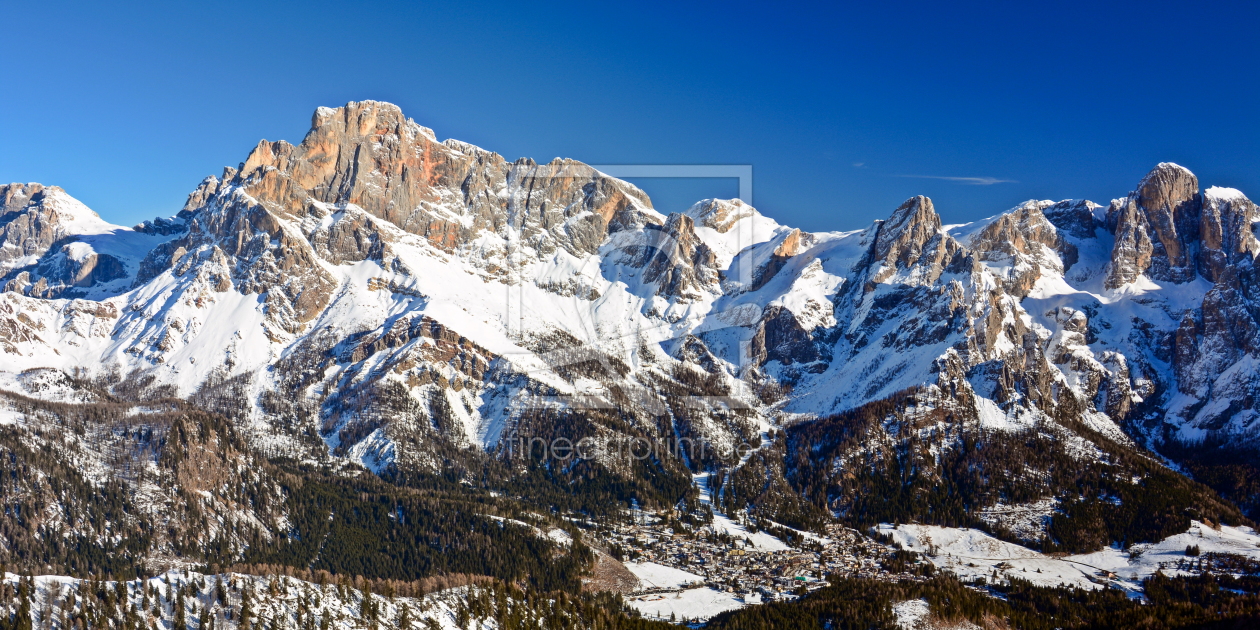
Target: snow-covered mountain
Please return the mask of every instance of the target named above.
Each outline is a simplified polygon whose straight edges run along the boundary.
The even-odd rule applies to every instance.
[[[662,215],[638,188],[571,160],[516,160],[435,134],[387,103],[366,101],[317,110],[301,144],[261,141],[239,165],[200,183],[178,214],[129,228],[109,225],[57,187],[14,184],[0,188],[0,347],[0,366],[13,384],[32,368],[52,368],[112,391],[122,387],[140,397],[196,398],[231,419],[260,453],[319,464],[359,463],[374,471],[440,470],[453,452],[505,453],[518,437],[556,431],[557,421],[578,418],[574,434],[607,446],[638,437],[659,441],[685,438],[706,445],[705,455],[666,458],[667,469],[736,468],[744,461],[723,456],[739,443],[769,441],[771,428],[840,414],[914,390],[917,410],[948,410],[950,421],[998,432],[1066,433],[1083,454],[1100,438],[1128,447],[1216,437],[1255,442],[1260,338],[1254,204],[1236,189],[1200,188],[1195,175],[1175,164],[1160,164],[1130,193],[1103,206],[1087,201],[1034,201],[970,225],[944,225],[930,199],[916,196],[864,230],[812,234],[781,225],[740,201],[704,200],[682,213]],[[635,460],[624,451],[603,447],[595,461],[612,475],[634,477]]]
[[[662,216],[639,189],[570,160],[507,162],[502,156],[451,139],[443,142],[388,103],[365,102],[317,110],[302,144],[261,141],[241,165],[202,182],[178,216],[126,228],[109,225],[60,189],[32,184],[3,187],[4,368],[147,374],[186,397],[210,380],[239,379],[248,393],[247,422],[270,440],[288,440],[271,426],[286,413],[317,427],[328,448],[379,468],[401,456],[394,424],[434,427],[456,443],[494,449],[527,408],[589,404],[624,388],[650,414],[656,379],[675,380],[676,369],[699,370],[731,401],[691,400],[701,408],[732,404],[749,409],[747,430],[766,426],[784,413],[804,418],[840,412],[920,384],[974,392],[980,417],[1054,415],[1065,405],[1090,425],[1114,434],[1127,418],[1154,432],[1163,421],[1187,439],[1215,432],[1254,438],[1256,333],[1254,205],[1236,190],[1200,187],[1185,168],[1162,163],[1130,194],[1104,208],[1086,201],[1032,202],[978,223],[945,227],[928,198],[911,198],[886,219],[858,232],[810,234],[784,227],[738,201],[703,200],[685,213]],[[713,441],[738,439],[739,432],[696,417],[691,432]],[[412,413],[374,418],[386,388]],[[791,394],[772,407],[756,395],[768,384],[791,385]],[[614,373],[578,376],[568,368],[593,361]]]

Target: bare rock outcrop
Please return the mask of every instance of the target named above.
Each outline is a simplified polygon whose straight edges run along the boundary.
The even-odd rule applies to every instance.
[[[15,183],[0,186],[0,269],[11,265],[19,259],[40,256],[50,249],[53,244],[67,235],[64,223],[75,217],[67,216],[67,209],[57,201],[58,193],[65,193],[58,187],[46,187],[38,183],[24,184]]]
[[[640,255],[635,257],[644,271],[644,280],[657,283],[657,295],[686,301],[699,298],[702,292],[714,290],[720,280],[715,263],[715,254],[696,236],[694,221],[691,217],[680,213],[672,213],[658,230],[654,225],[644,231],[645,240]]]
[[[1026,296],[1041,276],[1043,267],[1048,267],[1061,274],[1064,270],[1057,254],[1070,246],[1059,234],[1055,225],[1042,213],[1042,206],[1049,206],[1043,202],[1030,201],[1001,216],[970,237],[966,244],[982,261],[999,263],[1005,270],[1000,276],[1005,291],[1020,298]]]
[[[1077,238],[1083,239],[1094,238],[1096,229],[1103,226],[1096,217],[1095,212],[1100,206],[1088,200],[1064,200],[1042,208],[1043,215],[1060,230]]]
[[[708,199],[689,210],[688,213],[695,217],[698,224],[713,229],[719,233],[726,234],[738,221],[757,215],[756,210],[751,206],[738,199],[723,200],[719,199]]]
[[[1214,282],[1223,279],[1229,266],[1251,262],[1260,251],[1260,243],[1252,231],[1252,224],[1258,219],[1256,205],[1236,190],[1212,187],[1208,189],[1203,196],[1200,229],[1201,241],[1199,250],[1198,267],[1204,278]]]
[[[1144,272],[1154,280],[1184,283],[1195,278],[1196,263],[1194,249],[1199,236],[1201,200],[1198,190],[1198,180],[1188,169],[1171,163],[1161,163],[1147,174],[1127,199],[1114,201],[1107,214],[1107,224],[1116,237],[1106,284],[1107,288],[1115,288],[1131,282]]]
[[[450,252],[484,230],[516,230],[524,243],[545,254],[559,247],[575,253],[592,253],[610,229],[642,223],[638,209],[651,207],[649,199],[635,187],[604,175],[579,162],[558,159],[542,166],[526,158],[509,163],[500,155],[454,140],[438,142],[432,131],[404,117],[400,109],[392,104],[364,100],[333,109],[320,107],[312,117],[311,130],[297,147],[283,141],[258,143],[235,176],[247,193],[284,217],[301,217],[313,201],[340,206],[352,204],[407,231],[426,237],[435,246]]]

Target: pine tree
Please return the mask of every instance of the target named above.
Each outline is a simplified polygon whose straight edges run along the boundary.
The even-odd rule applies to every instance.
[[[241,602],[241,607],[239,615],[239,627],[243,630],[249,628],[250,622],[253,614],[252,605],[251,589],[247,585],[242,593]]]
[[[31,599],[33,583],[33,577],[28,577],[25,579],[19,578],[19,593],[18,591],[19,603],[18,610],[13,621],[13,626],[14,630],[32,630],[31,605]]]
[[[185,607],[182,595],[172,601],[174,620],[173,630],[188,630],[187,625]]]

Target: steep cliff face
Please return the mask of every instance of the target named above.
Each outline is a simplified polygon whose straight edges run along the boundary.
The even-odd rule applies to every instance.
[[[1113,202],[1107,214],[1107,223],[1117,237],[1112,256],[1112,268],[1107,279],[1107,288],[1115,288],[1131,282],[1144,273],[1153,280],[1182,283],[1195,279],[1197,242],[1199,231],[1201,201],[1197,179],[1188,169],[1172,163],[1161,163],[1145,177],[1127,199]]]
[[[45,205],[45,188],[39,184],[15,184],[0,186],[0,219],[3,223],[2,233],[3,245],[0,249],[0,261],[10,268],[20,259],[42,255],[64,232],[64,228],[58,229],[63,220],[62,213],[56,211],[51,198]],[[54,187],[47,192],[53,194],[60,189]]]
[[[638,210],[652,207],[645,194],[624,182],[603,176],[579,162],[558,159],[540,166],[528,158],[509,163],[500,155],[457,141],[438,142],[432,131],[404,117],[393,104],[365,101],[335,109],[320,108],[313,115],[311,129],[299,146],[283,142],[260,142],[243,164],[238,175],[246,193],[286,217],[303,217],[313,201],[336,206],[352,204],[411,233],[423,236],[440,249],[451,251],[465,245],[483,230],[498,233],[512,230],[522,243],[545,254],[560,248],[573,253],[593,253],[611,228],[639,224]]]

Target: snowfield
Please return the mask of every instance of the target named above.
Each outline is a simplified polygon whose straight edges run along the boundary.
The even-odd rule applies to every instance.
[[[924,554],[936,567],[953,573],[963,580],[989,579],[996,573],[1004,579],[1018,578],[1045,587],[1065,586],[1090,590],[1103,588],[1110,585],[1135,593],[1141,590],[1141,581],[1160,571],[1169,576],[1192,575],[1191,571],[1178,568],[1178,563],[1191,560],[1185,553],[1187,546],[1197,546],[1202,554],[1210,553],[1230,554],[1260,561],[1260,536],[1252,528],[1221,526],[1218,530],[1194,520],[1187,532],[1169,537],[1158,543],[1133,545],[1128,551],[1112,547],[1093,553],[1058,557],[1043,554],[1019,545],[999,540],[979,530],[920,525],[879,525],[878,532],[892,536],[896,543],[907,549]]]
[[[626,600],[629,605],[646,617],[664,620],[691,621],[706,620],[720,613],[745,607],[745,603],[734,594],[720,591],[708,587],[685,590],[679,592],[631,597]]]
[[[678,569],[651,562],[628,562],[623,565],[640,580],[643,589],[680,588],[697,584],[703,583],[704,577]]]
[[[896,625],[903,630],[914,630],[930,616],[930,608],[928,602],[922,599],[914,599],[895,603],[892,607]]]

